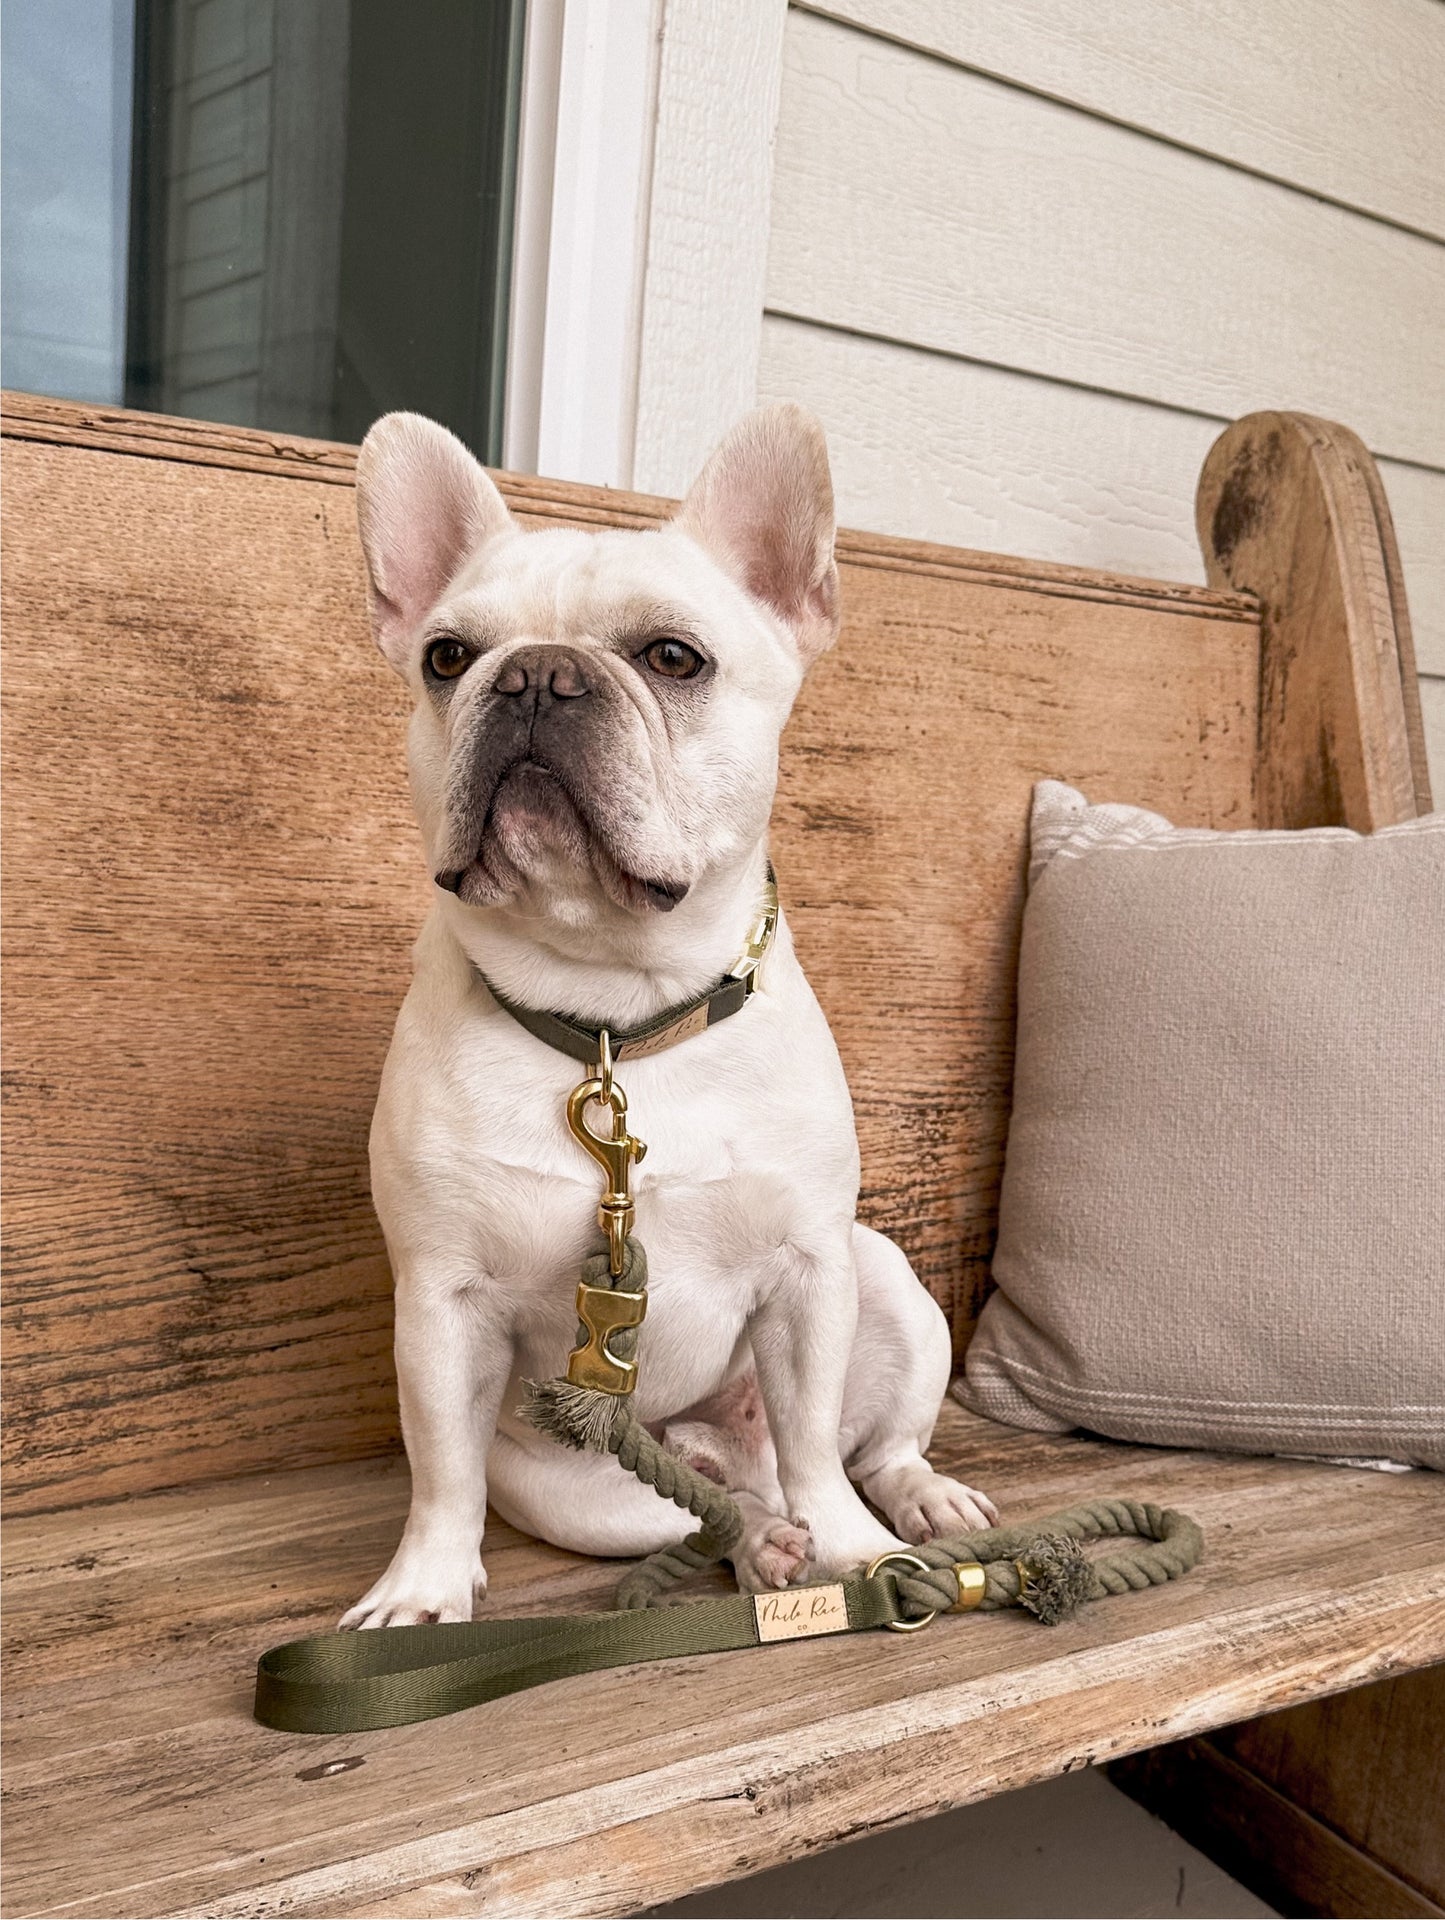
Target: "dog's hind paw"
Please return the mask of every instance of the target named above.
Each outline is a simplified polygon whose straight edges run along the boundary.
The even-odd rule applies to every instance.
[[[939,1474],[921,1462],[882,1471],[870,1477],[864,1486],[869,1498],[885,1513],[897,1534],[911,1545],[923,1544],[935,1539],[948,1539],[997,1525],[998,1511],[990,1497],[962,1483]]]

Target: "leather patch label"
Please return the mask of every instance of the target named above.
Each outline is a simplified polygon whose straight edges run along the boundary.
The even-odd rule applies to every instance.
[[[708,1004],[703,1003],[654,1035],[642,1039],[620,1042],[614,1047],[614,1059],[619,1062],[634,1060],[651,1056],[706,1030],[708,1023]]]
[[[846,1632],[849,1626],[844,1589],[841,1583],[753,1596],[758,1640],[765,1643]]]

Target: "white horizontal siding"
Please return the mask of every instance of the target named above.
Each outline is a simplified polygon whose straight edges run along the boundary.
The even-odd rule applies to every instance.
[[[1003,5],[940,0],[800,0],[802,9],[857,23],[898,42],[935,53],[1380,217],[1445,238],[1445,171],[1441,167],[1442,103],[1445,99],[1445,37],[1437,0],[1229,0],[1222,4],[1162,6],[1154,0],[1009,0]]]
[[[1445,7],[1440,0],[1283,0],[1279,8],[1159,9],[1153,0],[1011,0],[1007,7],[962,6],[948,0],[797,0],[787,19],[759,380],[760,398],[798,397],[822,414],[833,446],[842,519],[854,525],[1169,578],[1200,579],[1193,492],[1204,453],[1228,419],[1260,407],[1298,408],[1346,421],[1376,451],[1394,512],[1414,622],[1436,790],[1445,798],[1445,244],[1445,151],[1438,100],[1445,95]]]
[[[673,494],[684,491],[719,436],[752,403],[758,358],[772,174],[772,138],[778,115],[786,1],[665,0],[644,294],[637,377],[635,461],[631,485]]]
[[[1203,569],[1192,521],[1192,487],[1220,422],[769,316],[765,322],[758,388],[761,401],[795,398],[818,412],[828,432],[841,523],[910,537],[1175,580],[1202,581]]]
[[[1091,116],[797,10],[788,19],[767,284],[769,309],[1227,418],[1263,405],[1300,406],[1349,421],[1378,453],[1439,464],[1445,443],[1445,247]]]
[[[818,412],[829,432],[841,521],[871,530],[1191,582],[1204,579],[1192,514],[1194,491],[1203,458],[1227,423],[769,315],[764,326],[759,382],[760,400],[798,399]],[[1421,670],[1445,677],[1445,474],[1380,461],[1399,541]]]
[[[1188,582],[1204,579],[1192,509],[1198,472],[1224,422],[771,316],[764,323],[759,376],[759,400],[795,399],[817,411],[828,430],[840,520],[848,525],[905,536]],[[1435,678],[1424,689],[1434,791],[1445,803],[1445,475],[1381,461],[1409,591],[1419,666]]]

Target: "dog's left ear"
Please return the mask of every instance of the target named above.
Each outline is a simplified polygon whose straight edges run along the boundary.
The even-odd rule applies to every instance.
[[[799,405],[782,404],[760,409],[745,417],[714,452],[680,507],[675,523],[720,562],[744,587],[777,615],[793,636],[805,666],[835,642],[839,622],[838,574],[834,557],[834,502],[824,433],[817,418]]]
[[[411,413],[393,412],[376,421],[362,442],[357,465],[358,518],[369,579],[372,622],[377,643],[391,664],[405,675],[410,635],[466,561],[493,536],[516,528],[508,509],[487,473],[457,438],[433,420]]]

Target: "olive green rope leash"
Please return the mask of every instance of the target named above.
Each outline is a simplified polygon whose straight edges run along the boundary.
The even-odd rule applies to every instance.
[[[255,1715],[265,1725],[293,1732],[354,1732],[442,1716],[546,1682],[612,1666],[758,1646],[779,1640],[888,1628],[908,1632],[928,1625],[941,1612],[1025,1608],[1047,1624],[1066,1619],[1085,1601],[1163,1583],[1192,1569],[1204,1551],[1201,1530],[1189,1517],[1139,1502],[1102,1500],[1074,1507],[1032,1525],[992,1529],[897,1552],[840,1582],[656,1608],[646,1607],[600,1614],[448,1623],[316,1636],[273,1648],[258,1663]],[[1091,1559],[1078,1544],[1086,1538],[1131,1537],[1136,1543]]]
[[[635,1416],[627,1398],[558,1379],[529,1383],[521,1414],[542,1432],[570,1448],[610,1453],[641,1481],[700,1520],[701,1528],[677,1544],[653,1554],[623,1575],[614,1599],[619,1611],[659,1606],[670,1589],[689,1575],[728,1557],[743,1532],[742,1513],[728,1492],[664,1448]],[[1072,1511],[1047,1524],[1058,1537],[1044,1547],[1038,1527],[995,1529],[968,1537],[964,1560],[996,1560],[984,1607],[1022,1604],[1044,1617],[1046,1611],[1021,1594],[1013,1555],[1032,1554],[1037,1568],[1032,1593],[1054,1591],[1043,1577],[1044,1565],[1064,1583],[1086,1580],[1077,1565],[1087,1566],[1093,1585],[1079,1592],[1082,1600],[1162,1583],[1191,1569],[1202,1551],[1202,1537],[1193,1522],[1178,1524],[1165,1540],[1159,1507],[1107,1499]],[[922,1609],[953,1607],[947,1595],[958,1555],[948,1543],[931,1543],[911,1550],[928,1568],[905,1577],[905,1588]],[[629,1236],[623,1273],[612,1276],[605,1246],[583,1262],[582,1286],[645,1292],[647,1261],[640,1241]],[[1108,1533],[1157,1543],[1087,1560],[1076,1546],[1077,1538]],[[639,1333],[633,1328],[611,1335],[610,1350],[629,1359],[635,1354]],[[980,1552],[979,1542],[1000,1543],[997,1552]]]
[[[841,1581],[664,1607],[664,1596],[684,1577],[730,1556],[744,1528],[733,1496],[666,1449],[631,1412],[639,1329],[646,1313],[647,1262],[632,1228],[631,1169],[646,1147],[627,1132],[627,1098],[613,1080],[611,1039],[601,1032],[597,1070],[568,1097],[568,1126],[608,1175],[597,1218],[606,1243],[584,1261],[577,1293],[579,1338],[564,1379],[528,1384],[523,1413],[539,1430],[569,1447],[614,1454],[622,1467],[700,1521],[697,1531],[632,1568],[618,1586],[616,1611],[590,1615],[420,1625],[314,1637],[273,1648],[258,1661],[255,1714],[262,1724],[291,1731],[348,1732],[425,1720],[553,1680],[617,1665],[884,1627],[907,1632],[926,1626],[941,1613],[1021,1607],[1049,1626],[1067,1619],[1086,1601],[1162,1583],[1188,1572],[1203,1555],[1203,1535],[1192,1518],[1144,1503],[1106,1499],[1069,1509],[1035,1525],[996,1528],[887,1553]],[[776,916],[775,893],[744,955],[750,977],[767,949]],[[1080,1542],[1112,1537],[1131,1543],[1090,1558]],[[593,1106],[610,1110],[610,1133],[595,1133],[586,1116]]]
[[[742,1532],[741,1512],[727,1491],[666,1450],[634,1415],[626,1398],[563,1380],[529,1384],[526,1417],[565,1445],[615,1454],[620,1465],[702,1522],[696,1532],[629,1569],[617,1589],[615,1612],[423,1625],[311,1637],[270,1649],[258,1663],[254,1716],[265,1725],[294,1732],[355,1732],[445,1715],[540,1684],[612,1666],[764,1645],[770,1642],[885,1628],[913,1632],[947,1612],[1022,1608],[1048,1626],[1067,1620],[1087,1601],[1163,1583],[1190,1571],[1204,1552],[1202,1531],[1190,1517],[1141,1502],[1104,1499],[1071,1508],[1038,1523],[985,1530],[890,1553],[841,1581],[665,1607],[662,1597],[683,1578],[728,1556]],[[606,1247],[584,1262],[582,1288],[644,1295],[648,1270],[641,1243],[629,1238],[621,1271],[613,1276]],[[608,1335],[607,1353],[626,1361],[637,1345],[636,1325]],[[1086,1539],[1117,1539],[1128,1544],[1090,1558],[1080,1543]]]

